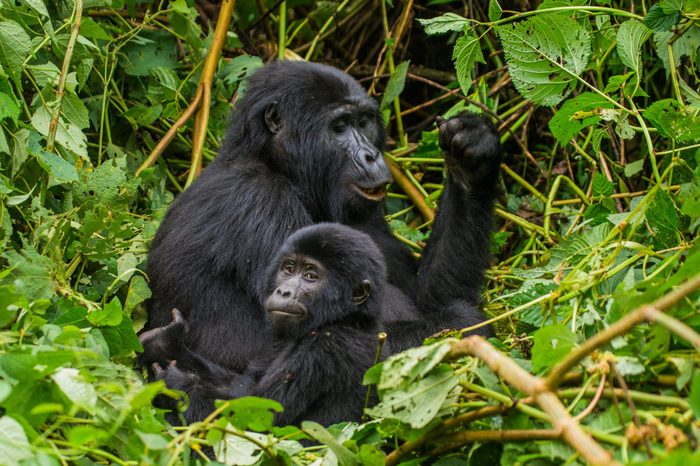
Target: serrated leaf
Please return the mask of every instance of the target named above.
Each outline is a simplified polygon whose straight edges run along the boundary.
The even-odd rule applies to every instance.
[[[591,41],[589,31],[572,18],[558,13],[532,17],[514,24],[499,26],[497,29],[515,86],[524,97],[540,105],[550,106],[558,104],[573,88],[577,81],[576,77],[584,71],[591,53]]]
[[[16,125],[20,112],[20,107],[15,101],[13,97],[0,91],[0,120],[7,118],[10,118]]]
[[[590,92],[586,92],[566,101],[552,118],[549,123],[549,127],[553,134],[561,144],[567,144],[577,134],[585,128],[594,125],[600,121],[600,109],[608,109],[613,108],[613,104],[609,100],[598,94]]]
[[[544,327],[534,333],[534,345],[532,349],[532,358],[533,370],[538,373],[553,366],[561,360],[573,350],[576,346],[576,335],[566,326],[562,324],[556,324],[550,326]]]
[[[384,110],[388,109],[395,99],[399,97],[405,86],[405,80],[410,61],[404,61],[396,67],[388,82],[380,104],[380,110]]]
[[[25,3],[42,16],[49,18],[49,14],[47,9],[43,1],[44,0],[24,0],[24,4]]]
[[[433,420],[452,390],[459,383],[459,378],[454,376],[452,369],[446,365],[441,365],[431,372],[424,378],[418,380],[414,383],[408,384],[396,389],[389,390],[383,393],[381,402],[374,407],[365,411],[373,417],[395,419],[408,424],[415,428],[421,428]]]
[[[641,77],[641,46],[649,37],[651,32],[647,27],[637,20],[632,19],[624,22],[617,31],[617,51],[622,62],[636,73],[638,82]]]
[[[10,20],[0,21],[0,62],[4,67],[6,72],[17,82],[21,74],[22,64],[24,60],[31,50],[31,41],[29,36],[22,26],[15,22]]]
[[[463,17],[453,13],[447,13],[438,17],[427,19],[416,19],[423,27],[426,34],[431,35],[442,34],[450,32],[455,32],[463,30],[471,21]]]
[[[663,190],[659,190],[654,197],[649,208],[647,209],[646,216],[649,226],[654,232],[654,245],[659,249],[663,249],[676,246],[679,239],[678,235],[679,219],[674,202],[668,194]]]
[[[59,117],[55,137],[55,141],[65,148],[82,157],[87,158],[87,139],[85,135],[78,127],[71,123],[66,121]],[[46,106],[41,106],[36,111],[31,119],[32,126],[43,136],[48,136],[51,119],[51,114],[49,110]]]
[[[646,109],[643,114],[644,118],[651,122],[661,135],[676,141],[684,143],[691,143],[700,140],[700,116],[687,113],[685,108],[680,105],[675,99],[664,99],[655,102]]]
[[[680,18],[680,12],[665,13],[661,5],[658,3],[653,5],[648,11],[643,21],[644,24],[655,32],[669,31],[677,23]]]
[[[479,40],[472,32],[468,32],[461,36],[457,41],[454,47],[452,58],[455,63],[457,78],[463,93],[467,94],[471,86],[472,76],[472,72],[475,63],[485,63]]]
[[[109,303],[105,303],[103,308],[94,310],[87,315],[88,321],[95,326],[115,326],[121,323],[123,316],[121,304],[118,298],[114,297]]]

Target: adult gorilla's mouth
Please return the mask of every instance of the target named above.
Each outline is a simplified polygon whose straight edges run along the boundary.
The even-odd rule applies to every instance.
[[[363,187],[356,185],[352,185],[353,190],[359,194],[363,197],[369,200],[377,202],[384,200],[386,196],[386,185],[383,183],[374,187]]]

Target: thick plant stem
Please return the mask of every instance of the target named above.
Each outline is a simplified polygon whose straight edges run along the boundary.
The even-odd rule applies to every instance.
[[[187,108],[159,142],[148,157],[135,172],[137,176],[145,169],[153,166],[159,157],[175,136],[178,130],[183,127],[195,111],[199,110],[195,118],[191,162],[188,176],[185,187],[189,186],[201,172],[202,166],[202,154],[206,133],[209,115],[211,91],[211,86],[221,52],[225,43],[226,36],[235,5],[235,0],[224,0],[221,6],[211,46],[207,55],[196,93],[190,104]]]
[[[56,94],[56,103],[52,113],[47,137],[46,150],[53,153],[58,124],[60,119],[61,107],[65,90],[66,81],[70,64],[74,49],[79,33],[82,15],[83,5],[83,0],[75,0],[75,8],[74,17],[72,23],[71,34],[68,41],[60,74]]]

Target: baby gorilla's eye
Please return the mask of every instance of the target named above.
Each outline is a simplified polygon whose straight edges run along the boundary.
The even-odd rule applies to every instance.
[[[306,270],[305,270],[303,274],[304,279],[308,281],[313,281],[311,282],[318,280],[318,272],[314,269],[310,268]]]
[[[295,269],[295,265],[293,261],[287,261],[283,262],[280,268],[283,271],[290,274],[294,273]]]

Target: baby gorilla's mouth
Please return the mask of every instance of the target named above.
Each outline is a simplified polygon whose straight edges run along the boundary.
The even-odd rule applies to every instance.
[[[383,184],[373,187],[361,187],[356,185],[352,185],[352,188],[359,194],[363,197],[369,200],[377,202],[382,201],[386,196],[386,189],[385,184]]]

